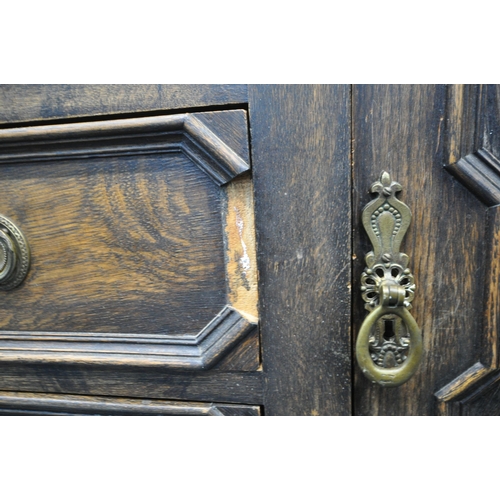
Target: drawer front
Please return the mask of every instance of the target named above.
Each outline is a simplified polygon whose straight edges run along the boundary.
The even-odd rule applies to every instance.
[[[259,366],[257,283],[252,184],[249,162],[246,112],[242,110],[224,111],[5,129],[0,131],[0,213],[14,221],[25,234],[31,249],[31,267],[22,285],[1,293],[3,314],[0,320],[0,361],[148,367],[188,370],[218,369],[254,372]]]

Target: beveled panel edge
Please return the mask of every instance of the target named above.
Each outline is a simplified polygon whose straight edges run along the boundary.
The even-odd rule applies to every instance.
[[[486,377],[497,371],[499,363],[498,358],[498,323],[500,316],[500,294],[498,290],[498,284],[500,280],[500,268],[498,261],[500,254],[500,207],[493,205],[488,208],[486,212],[487,229],[489,234],[487,267],[485,274],[487,281],[485,285],[484,300],[484,329],[485,335],[482,342],[481,360],[477,362],[440,389],[434,394],[437,402],[438,414],[443,415],[461,414],[460,404],[463,397],[476,389],[481,393],[490,386],[491,381],[484,381]]]
[[[68,159],[176,152],[183,152],[218,185],[223,185],[244,172],[250,170],[249,164],[243,159],[204,124],[195,117],[188,114],[125,119],[13,128],[0,130],[0,164],[15,164],[23,162],[38,162]]]
[[[447,166],[444,168],[481,201],[487,206],[490,207],[500,204],[500,160],[495,157],[491,152],[484,148],[480,149],[459,159],[456,163]]]
[[[245,174],[227,184],[222,190],[223,235],[224,239],[228,303],[251,320],[258,317],[258,279],[255,224],[254,217],[254,207],[253,182],[250,174]]]
[[[491,372],[491,369],[484,366],[481,362],[477,362],[471,367],[462,373],[435,393],[435,396],[439,402],[448,402],[460,396],[464,392],[471,387],[471,386]]]
[[[63,394],[55,394],[0,391],[0,414],[13,413],[17,414],[71,415],[142,415],[175,416],[256,416],[260,415],[260,406],[237,404],[194,402],[185,402],[169,400],[162,400],[143,398],[135,398],[83,396]]]
[[[0,362],[10,361],[17,362],[82,363],[88,365],[97,365],[151,367],[156,366],[168,369],[181,369],[204,370],[213,366],[229,352],[252,331],[257,327],[257,322],[249,321],[231,306],[227,306],[196,336],[191,336],[188,343],[182,335],[177,339],[173,336],[149,335],[136,338],[128,334],[99,334],[70,332],[66,333],[36,332],[0,332]]]

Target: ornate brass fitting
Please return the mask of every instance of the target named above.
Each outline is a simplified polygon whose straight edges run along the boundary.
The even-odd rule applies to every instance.
[[[28,272],[30,264],[30,251],[28,243],[24,235],[18,227],[9,218],[0,215],[0,290],[9,290],[18,286],[24,279]]]
[[[356,355],[358,363],[364,374],[375,383],[385,386],[397,386],[403,384],[415,373],[422,356],[422,336],[419,327],[409,312],[415,289],[414,278],[408,266],[409,258],[406,254],[399,252],[400,245],[411,221],[411,210],[395,196],[402,188],[400,184],[392,181],[388,172],[382,172],[380,180],[372,185],[370,191],[379,195],[365,207],[362,217],[363,224],[374,249],[365,256],[367,266],[361,277],[361,290],[366,309],[370,312],[361,326],[356,345]]]

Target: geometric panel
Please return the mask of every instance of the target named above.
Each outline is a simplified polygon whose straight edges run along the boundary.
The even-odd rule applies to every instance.
[[[496,416],[500,415],[500,371],[486,368],[479,363],[475,365],[437,392],[436,397],[438,401],[438,413],[442,415],[470,416],[474,415],[481,416]]]
[[[487,265],[484,275],[486,279],[483,304],[485,304],[482,329],[483,333],[481,359],[435,393],[438,405],[438,413],[442,415],[464,415],[474,411],[471,405],[473,401],[479,401],[482,395],[493,391],[496,395],[496,389],[491,388],[498,378],[498,347],[500,323],[500,206],[500,161],[486,149],[482,148],[474,153],[468,155],[452,165],[445,168],[485,204],[489,207],[486,213],[487,236],[486,247],[488,253],[487,258]],[[493,411],[491,404],[488,411]],[[500,406],[494,411],[500,411]]]
[[[251,246],[254,213],[234,197],[240,194],[248,201],[251,184],[246,179],[234,181],[237,190],[225,186],[249,170],[246,117],[244,110],[222,112],[175,115],[5,129],[0,132],[0,180],[4,189],[0,204],[0,212],[20,223],[32,247],[32,267],[24,284],[2,296],[3,315],[0,324],[0,360],[10,361],[152,366],[177,369],[206,369],[214,365],[256,328],[255,248]]]

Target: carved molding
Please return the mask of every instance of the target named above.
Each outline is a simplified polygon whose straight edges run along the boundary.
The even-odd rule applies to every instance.
[[[479,148],[478,150],[461,158],[454,163],[445,167],[448,172],[452,175],[483,203],[488,207],[486,213],[488,233],[488,263],[485,275],[488,280],[485,288],[484,301],[485,306],[484,317],[484,334],[481,359],[435,393],[437,404],[438,413],[442,415],[459,415],[463,413],[463,403],[473,392],[476,397],[490,387],[494,378],[493,374],[498,372],[498,323],[500,316],[500,293],[498,286],[500,275],[500,265],[497,260],[500,253],[500,188],[500,161],[487,148]],[[452,151],[451,158],[457,158],[456,151]],[[460,143],[457,138],[454,143]]]
[[[47,394],[12,392],[1,391],[0,396],[0,415],[133,415],[194,416],[260,416],[260,408],[256,406],[219,403],[185,402],[162,400],[155,400],[109,397],[80,396],[60,394]]]
[[[14,164],[22,162],[42,162],[75,158],[83,158],[176,152],[182,152],[187,156],[219,185],[226,184],[234,178],[250,169],[249,164],[194,115],[188,114],[103,121],[29,127],[0,130],[0,164]]]
[[[257,327],[257,323],[249,321],[233,308],[226,306],[211,322],[196,335],[155,335],[64,332],[14,332],[4,331],[0,333],[0,361],[74,363],[118,365],[132,364],[136,366],[159,366],[171,369],[206,369],[211,367]]]
[[[498,376],[491,378],[490,375],[494,373],[498,373],[498,371],[490,367],[485,367],[481,362],[477,362],[472,366],[434,394],[437,400],[438,415],[463,415],[463,405],[471,399],[475,399],[489,389],[494,383],[498,381]]]
[[[484,148],[482,148],[477,151],[461,158],[455,163],[444,168],[486,205],[490,207],[500,204],[500,160],[495,157],[491,152]]]
[[[485,288],[483,304],[485,304],[481,359],[435,393],[438,405],[438,413],[442,415],[457,415],[462,413],[462,401],[473,392],[478,395],[488,389],[492,383],[490,377],[494,373],[498,373],[498,322],[500,318],[500,291],[498,287],[500,280],[500,207],[493,206],[487,210],[488,262],[485,274],[487,280]]]
[[[234,111],[175,115],[14,128],[0,130],[0,165],[11,165],[36,162],[49,167],[52,161],[99,157],[110,157],[164,153],[183,153],[218,185],[222,186],[250,169],[246,156],[246,118],[244,110]],[[0,331],[0,361],[68,363],[77,363],[122,366],[160,366],[166,369],[180,369],[203,370],[212,367],[234,348],[257,327],[256,307],[248,307],[244,300],[234,304],[233,295],[240,290],[235,285],[228,294],[226,307],[198,333],[171,335],[163,334],[70,332]],[[253,232],[253,211],[239,221],[248,233]],[[236,210],[233,198],[227,195],[225,186],[221,191],[225,202],[225,212]],[[222,213],[221,233],[230,232],[228,214]],[[255,267],[255,248],[249,244],[250,236],[245,235],[249,257]],[[236,271],[229,269],[226,262],[226,281],[232,283]],[[243,175],[242,182],[246,190],[251,193],[252,182]],[[237,254],[237,249],[226,243],[225,254]],[[240,136],[229,126],[224,127],[224,119],[237,126]],[[209,115],[213,125],[204,123]],[[251,298],[256,305],[256,290]]]

